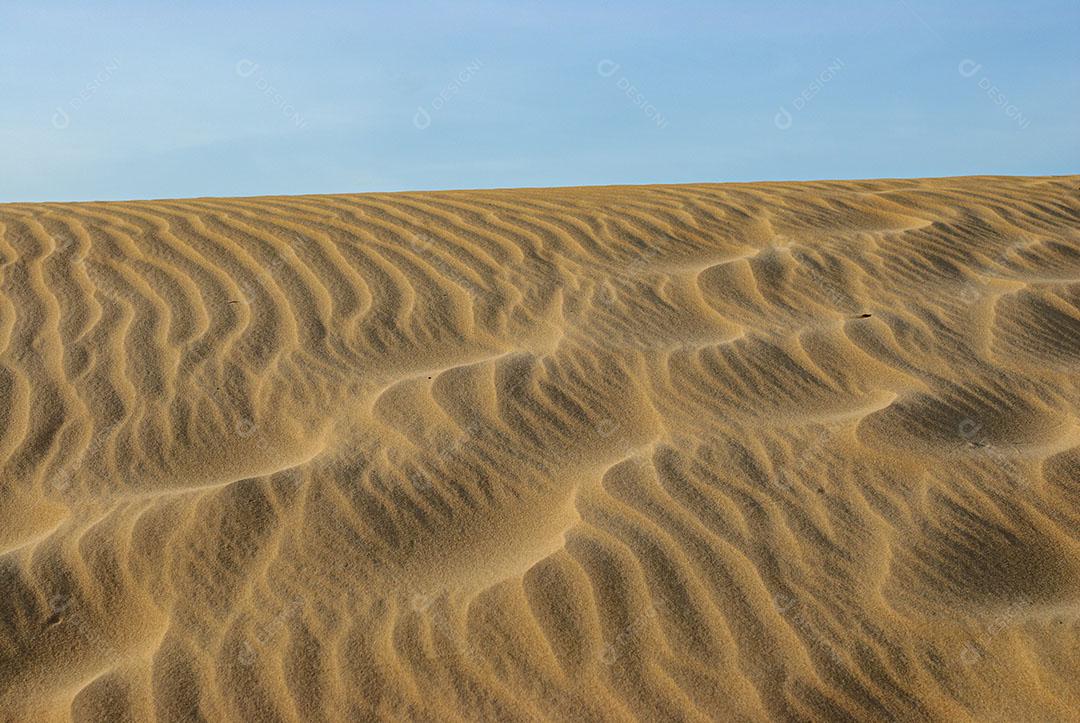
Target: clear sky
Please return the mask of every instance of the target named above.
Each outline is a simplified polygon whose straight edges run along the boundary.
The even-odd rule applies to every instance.
[[[933,2],[922,0],[778,2],[558,0],[331,2],[163,2],[140,0],[129,2],[3,2],[0,6],[0,201],[113,199],[353,192],[423,189],[999,174],[1059,174],[1080,172],[1080,2]]]

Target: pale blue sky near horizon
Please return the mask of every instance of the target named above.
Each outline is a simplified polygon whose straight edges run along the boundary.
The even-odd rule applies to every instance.
[[[1080,172],[1080,2],[930,2],[923,0],[867,2],[495,2],[367,2],[165,3],[143,2],[7,3],[0,7],[0,78],[5,91],[0,113],[0,202],[132,199],[472,188],[939,176],[985,174],[1054,175]]]

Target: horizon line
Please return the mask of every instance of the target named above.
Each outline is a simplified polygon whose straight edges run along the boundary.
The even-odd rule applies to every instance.
[[[989,174],[985,173],[932,176],[835,177],[794,179],[783,180],[769,179],[726,181],[703,181],[592,184],[541,186],[487,186],[463,188],[442,188],[398,189],[382,191],[322,192],[287,194],[266,193],[233,195],[169,196],[146,198],[62,200],[0,201],[0,206],[29,205],[67,205],[90,204],[140,203],[205,200],[299,198],[384,195],[459,193],[472,193],[484,191],[508,192],[521,191],[549,191],[587,189],[747,185],[782,185],[815,183],[909,181],[925,181],[959,179],[997,179],[1002,178],[1057,179],[1080,176],[1079,172],[1071,173],[1037,175],[1021,174]]]

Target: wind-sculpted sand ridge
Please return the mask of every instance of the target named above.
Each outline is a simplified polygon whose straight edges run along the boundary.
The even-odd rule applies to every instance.
[[[1080,704],[1080,178],[999,178],[555,189],[0,206],[0,720],[871,720],[1072,721]]]

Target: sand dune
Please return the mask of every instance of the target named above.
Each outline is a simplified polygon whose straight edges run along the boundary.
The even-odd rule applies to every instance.
[[[1080,176],[591,188],[0,206],[0,720],[891,720],[1080,721]]]

